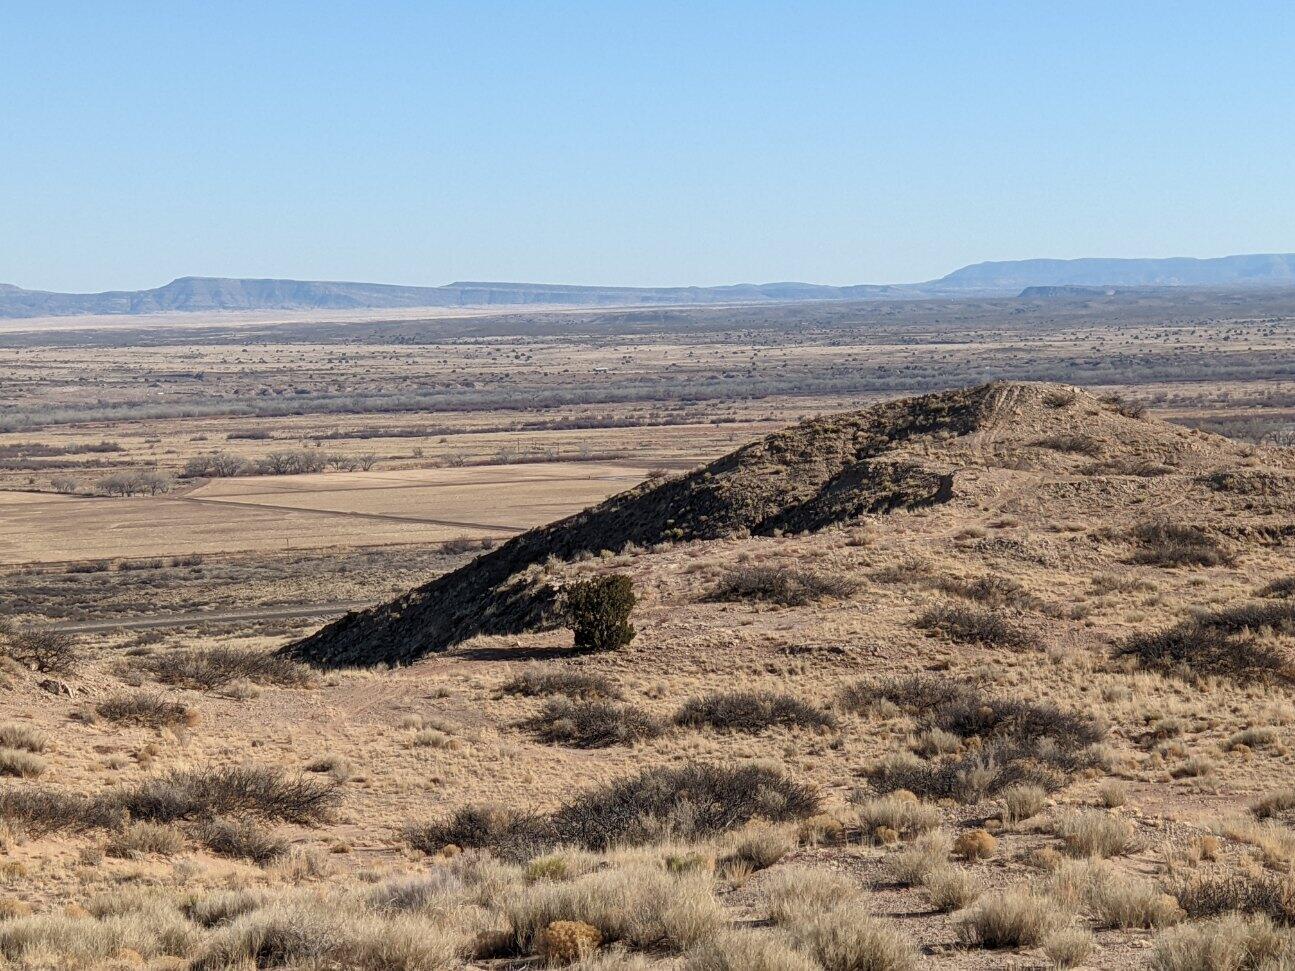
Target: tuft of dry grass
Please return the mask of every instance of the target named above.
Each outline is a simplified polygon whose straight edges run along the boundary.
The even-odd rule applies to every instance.
[[[857,899],[850,899],[808,916],[806,920],[787,929],[826,971],[908,971],[919,967],[918,949],[894,925],[870,913],[865,903]]]
[[[1214,921],[1183,924],[1164,932],[1157,940],[1149,962],[1153,971],[1257,971],[1290,967],[1295,960],[1295,931],[1277,926],[1267,917],[1249,917],[1231,914]]]
[[[600,674],[567,668],[557,665],[537,665],[529,665],[499,688],[503,693],[531,697],[562,695],[575,699],[619,699],[622,695],[621,691],[609,678]]]
[[[754,734],[773,727],[829,728],[835,726],[835,720],[830,713],[788,694],[766,691],[737,691],[733,692],[716,692],[686,701],[673,718],[679,726],[695,728],[705,727]]]
[[[1098,811],[1071,811],[1058,817],[1054,824],[1054,831],[1062,840],[1066,850],[1073,856],[1088,857],[1107,857],[1124,855],[1135,847],[1135,828],[1127,820]]]
[[[133,822],[109,838],[104,851],[109,857],[134,858],[141,855],[152,854],[167,856],[180,852],[185,846],[184,835],[178,830],[168,825],[146,822]]]
[[[1046,937],[1068,924],[1069,918],[1048,896],[1027,890],[1011,890],[982,899],[959,923],[959,934],[968,945],[991,949],[1039,946]]]
[[[274,653],[221,647],[176,650],[133,660],[135,665],[143,668],[158,682],[179,687],[212,691],[228,688],[239,683],[288,687],[308,687],[315,683],[315,673],[306,665]]]
[[[548,699],[539,713],[522,724],[543,741],[580,748],[602,748],[614,745],[623,745],[656,738],[666,733],[667,724],[637,706],[597,700],[573,700],[561,696]]]
[[[38,754],[46,751],[49,746],[49,739],[45,734],[31,726],[15,723],[0,724],[0,748],[15,749]]]
[[[48,767],[46,760],[40,755],[23,749],[0,748],[0,776],[15,777],[25,779],[34,779],[42,775]]]
[[[173,727],[192,727],[200,721],[198,713],[182,703],[169,701],[158,695],[137,693],[113,695],[99,702],[94,709],[98,715],[116,724],[154,728]]]

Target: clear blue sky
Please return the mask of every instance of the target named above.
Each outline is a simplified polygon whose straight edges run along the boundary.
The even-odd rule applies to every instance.
[[[972,261],[1034,257],[1211,255],[1295,250],[1295,3],[1284,2],[941,2],[633,3],[235,2],[7,0],[0,9],[0,281],[48,290],[153,287],[179,275],[271,276],[434,284],[463,279],[654,285],[797,280],[831,283],[921,281]]]

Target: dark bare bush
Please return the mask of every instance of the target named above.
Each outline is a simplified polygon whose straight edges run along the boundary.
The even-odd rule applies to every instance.
[[[1027,609],[1039,606],[1038,601],[1018,582],[1008,577],[993,575],[986,575],[970,579],[946,576],[935,580],[935,586],[944,592],[986,605]]]
[[[487,850],[504,860],[523,862],[557,845],[558,838],[551,821],[547,817],[486,805],[474,805],[461,808],[443,819],[425,824],[412,824],[404,828],[404,838],[411,847],[429,855],[439,854],[448,847]]]
[[[533,732],[543,741],[580,748],[599,748],[657,738],[666,732],[667,724],[639,707],[598,700],[574,700],[559,696],[548,700],[538,714],[523,722],[523,726]]]
[[[930,608],[918,617],[917,623],[919,627],[942,635],[956,643],[1022,649],[1033,646],[1035,642],[1033,637],[1015,624],[1008,621],[992,610],[976,607],[949,604]]]
[[[1072,406],[1078,398],[1078,392],[1071,388],[1050,390],[1044,397],[1044,404],[1051,408],[1060,410]]]
[[[92,829],[120,827],[126,820],[126,813],[113,802],[40,786],[27,784],[20,786],[0,786],[0,820],[35,838],[57,832],[78,832]]]
[[[271,862],[285,853],[288,846],[287,841],[254,821],[223,818],[217,818],[200,823],[196,832],[197,838],[211,852],[220,856],[237,859],[246,859],[261,865]]]
[[[1287,576],[1275,580],[1269,583],[1258,592],[1259,596],[1272,599],[1280,599],[1295,598],[1295,576]]]
[[[1139,525],[1132,530],[1132,536],[1142,547],[1134,554],[1133,561],[1140,564],[1166,567],[1189,566],[1230,566],[1236,563],[1236,557],[1220,543],[1218,539],[1196,526],[1164,522],[1152,522]]]
[[[1133,658],[1143,666],[1182,677],[1221,676],[1245,683],[1268,680],[1295,681],[1295,659],[1270,634],[1286,639],[1295,636],[1295,600],[1264,603],[1246,604],[1209,613],[1200,613],[1170,628],[1155,632],[1135,634],[1118,645],[1113,652],[1116,658]]]
[[[1100,401],[1124,417],[1135,419],[1145,418],[1148,410],[1143,402],[1128,400],[1114,393],[1101,396]]]
[[[197,712],[182,703],[170,701],[156,695],[139,693],[131,695],[122,694],[110,696],[97,704],[95,710],[102,717],[114,723],[154,728],[186,726],[196,725],[198,718]]]
[[[1288,875],[1232,870],[1224,873],[1215,872],[1193,875],[1171,888],[1184,912],[1192,919],[1208,918],[1236,912],[1264,915],[1282,924],[1295,924],[1295,886]]]
[[[1090,457],[1096,457],[1102,453],[1102,442],[1088,435],[1065,433],[1060,433],[1035,440],[1031,444],[1037,447],[1065,453],[1084,455]]]
[[[237,681],[247,681],[254,684],[290,687],[304,687],[313,684],[314,675],[309,667],[278,654],[218,647],[180,650],[139,659],[134,662],[145,669],[159,682],[181,687],[203,690],[217,690]]]
[[[1171,474],[1175,471],[1173,466],[1147,459],[1127,456],[1120,456],[1093,463],[1082,470],[1086,475],[1101,476],[1111,475],[1120,476],[1132,476],[1142,478],[1158,477]]]
[[[949,679],[922,675],[911,676],[876,681],[864,679],[845,686],[840,695],[840,702],[846,709],[860,713],[867,713],[873,710],[879,702],[888,702],[911,712],[928,712],[963,698],[963,692],[978,690],[973,687]]]
[[[308,824],[325,821],[341,800],[341,786],[331,778],[295,776],[262,766],[241,766],[202,770],[180,770],[144,780],[117,790],[106,797],[136,820],[163,822],[183,820],[202,820],[229,814],[250,814],[269,819]]]
[[[19,664],[32,670],[44,673],[67,675],[73,672],[82,660],[80,649],[75,638],[66,633],[47,629],[13,631],[6,635],[0,633],[4,641],[0,648],[0,652]]]
[[[712,601],[725,602],[757,600],[770,602],[785,606],[801,606],[827,599],[845,599],[857,591],[859,584],[849,577],[787,567],[752,566],[729,571],[707,598]]]
[[[836,724],[832,714],[788,694],[766,691],[739,691],[735,692],[716,692],[687,701],[674,716],[675,723],[681,726],[696,728],[705,727],[754,734],[772,727],[830,728]]]
[[[620,843],[639,844],[669,835],[682,839],[702,838],[732,829],[758,817],[777,823],[804,818],[819,812],[820,798],[814,788],[796,782],[776,769],[752,764],[730,767],[691,763],[677,767],[658,767],[587,792],[556,812],[552,822],[561,838],[598,851]]]
[[[618,699],[622,696],[620,689],[606,676],[595,673],[569,669],[556,665],[533,665],[524,669],[500,688],[504,693],[531,697],[562,695],[573,698],[589,699],[598,698]]]
[[[923,799],[939,799],[950,798],[962,803],[974,803],[1017,786],[1038,786],[1050,792],[1064,787],[1075,773],[1093,764],[1093,758],[1085,752],[1067,752],[1052,744],[1035,745],[1011,739],[998,739],[985,744],[980,750],[930,761],[908,756],[888,759],[873,767],[869,774],[869,782],[876,791],[883,793],[906,790]]]

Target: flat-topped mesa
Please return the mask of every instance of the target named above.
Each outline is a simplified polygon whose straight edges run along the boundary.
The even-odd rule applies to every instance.
[[[464,566],[412,590],[392,602],[347,615],[282,650],[289,655],[323,667],[408,663],[479,634],[516,634],[554,622],[555,595],[527,570],[554,556],[560,559],[667,542],[820,530],[867,516],[946,502],[955,495],[955,473],[970,466],[998,464],[997,456],[1035,436],[1072,429],[1077,422],[1103,427],[1110,437],[1172,427],[1137,419],[1070,387],[1045,384],[993,383],[881,403],[865,409],[806,420],[750,444],[676,479],[646,482],[571,517],[526,532]],[[1174,439],[1187,431],[1173,427]]]

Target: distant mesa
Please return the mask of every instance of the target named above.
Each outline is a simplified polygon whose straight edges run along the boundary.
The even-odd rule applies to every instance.
[[[1038,288],[1111,287],[1295,287],[1295,254],[1267,254],[1217,258],[1032,260],[980,263],[961,268],[937,280],[914,284],[831,286],[793,282],[702,287],[614,287],[462,281],[432,288],[365,283],[198,277],[183,277],[153,289],[82,294],[28,290],[0,283],[0,317],[151,314],[155,313],[275,310],[293,311],[506,306],[624,306],[945,298],[962,296],[1007,297]],[[1048,299],[1062,295],[1031,291],[1029,299]]]

